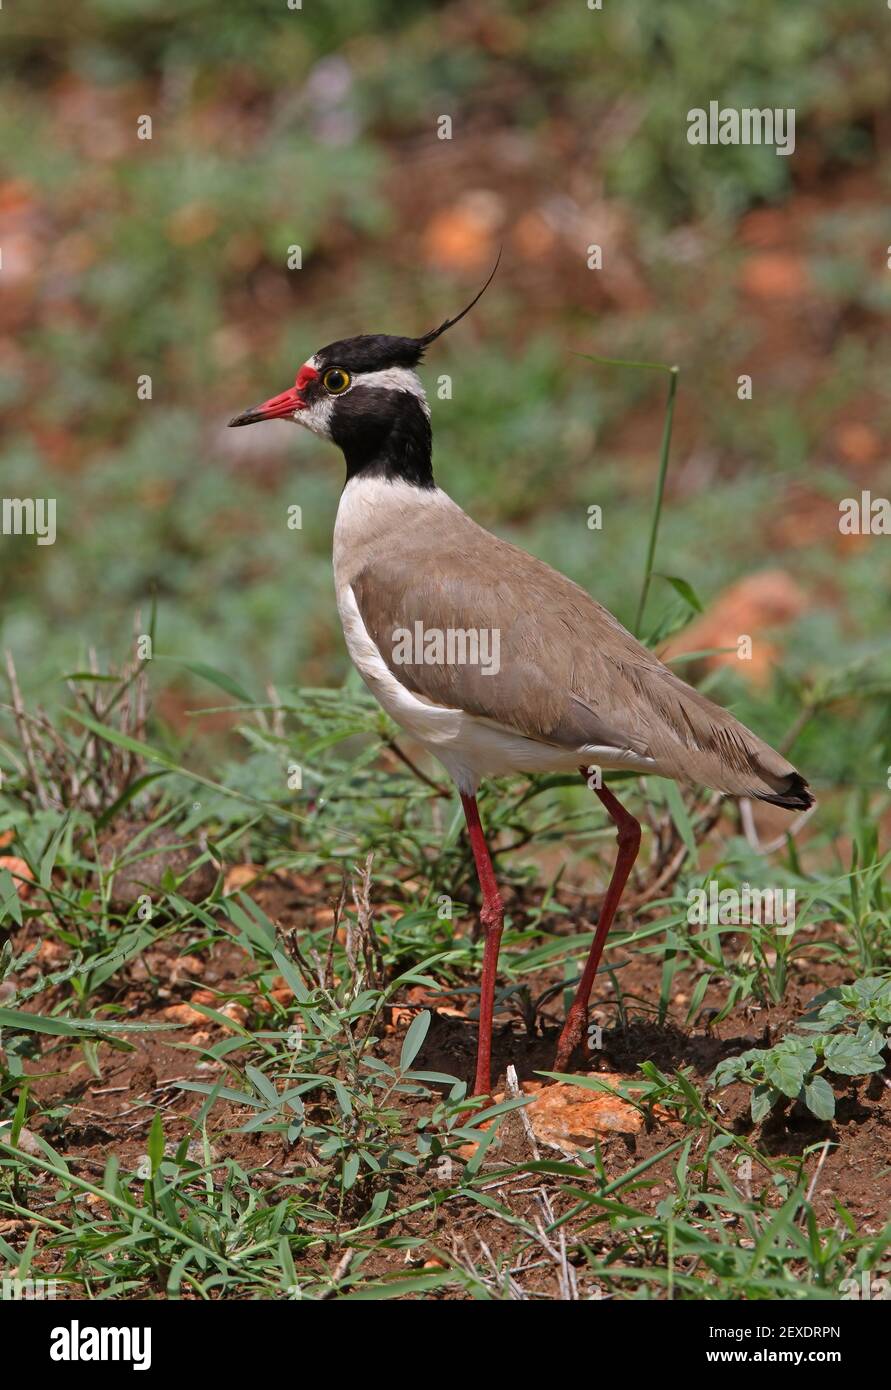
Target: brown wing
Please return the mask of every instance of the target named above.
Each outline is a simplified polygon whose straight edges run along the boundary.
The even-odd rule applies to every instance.
[[[583,613],[573,610],[574,593],[565,597],[557,623],[545,606],[556,596],[537,587],[543,577],[527,571],[520,589],[516,577],[499,572],[481,582],[455,554],[436,554],[435,581],[430,567],[407,566],[404,553],[392,558],[379,557],[354,580],[353,591],[364,623],[391,671],[413,692],[438,705],[462,709],[528,736],[568,747],[594,744],[646,753],[645,741],[622,720],[591,703],[574,672],[579,656],[587,666],[597,655],[580,652],[576,636]],[[425,660],[423,643],[417,640],[417,623],[434,659],[436,634],[452,635],[454,656],[478,654],[475,660]],[[589,606],[594,603],[579,589],[578,593]]]
[[[790,764],[726,711],[680,680],[582,589],[534,557],[485,532],[461,512],[461,526],[451,525],[450,544],[432,543],[430,536],[401,538],[399,546],[371,554],[351,585],[365,626],[394,675],[418,695],[436,704],[462,709],[536,739],[571,748],[591,745],[631,751],[653,759],[661,773],[733,793],[783,799],[798,796],[803,782]],[[422,634],[477,634],[479,660],[425,659],[415,636],[418,623]],[[456,638],[451,656],[461,656],[462,642]],[[464,643],[464,655],[473,655],[472,644]]]

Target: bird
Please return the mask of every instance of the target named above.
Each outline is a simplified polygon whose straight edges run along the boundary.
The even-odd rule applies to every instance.
[[[807,782],[791,763],[724,709],[681,680],[585,590],[541,560],[478,525],[433,479],[431,413],[418,370],[428,348],[473,309],[493,279],[498,262],[483,286],[461,312],[420,337],[364,333],[322,346],[299,367],[293,386],[231,419],[232,428],[278,419],[298,424],[342,450],[347,470],[334,524],[333,565],[337,606],[350,659],[382,708],[447,770],[460,796],[479,883],[484,941],[473,1096],[490,1096],[493,1008],[504,908],[476,802],[479,785],[488,778],[579,770],[617,828],[617,853],[591,944],[558,1040],[554,1070],[565,1074],[585,1033],[590,995],[606,940],[640,847],[642,826],[603,782],[604,770],[653,775],[803,812],[815,802]]]

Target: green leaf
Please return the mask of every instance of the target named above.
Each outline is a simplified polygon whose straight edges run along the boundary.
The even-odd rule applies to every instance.
[[[846,1035],[842,1035],[828,1039],[824,1052],[826,1066],[836,1074],[854,1076],[862,1075],[882,1070],[884,1065],[881,1057],[871,1053],[862,1039]]]
[[[230,897],[225,901],[231,923],[242,932],[250,944],[259,948],[263,954],[271,953],[271,947],[275,944],[276,935],[274,926],[247,894],[239,892],[237,896]]]
[[[694,868],[698,861],[698,853],[694,829],[680,790],[677,784],[672,781],[666,781],[662,787],[667,805],[675,825],[691,857]]]
[[[299,1002],[306,1003],[310,996],[302,977],[299,971],[293,962],[279,950],[272,950],[272,957],[287,984],[291,988]]]
[[[833,1119],[835,1112],[835,1095],[830,1085],[823,1076],[818,1075],[813,1077],[804,1089],[804,1100],[807,1107],[816,1118],[825,1121]]]
[[[742,1056],[727,1058],[718,1063],[710,1079],[710,1085],[714,1087],[722,1087],[744,1078],[746,1070],[746,1062]]]
[[[401,1051],[399,1067],[400,1072],[405,1072],[411,1067],[413,1062],[420,1051],[430,1026],[431,1020],[431,1014],[429,1010],[425,1010],[413,1020],[406,1034]]]
[[[83,1036],[125,1034],[129,1032],[151,1032],[176,1030],[177,1024],[134,1023],[93,1020],[77,1020],[37,1015],[14,1009],[0,1009],[0,1028],[29,1031],[56,1036]]]
[[[698,613],[703,613],[703,605],[689,582],[680,577],[654,572],[654,577],[662,578],[671,585],[680,596]]]
[[[11,1126],[11,1143],[17,1147],[20,1133],[23,1127],[27,1112],[28,1088],[26,1084],[22,1086],[18,1102]]]
[[[226,673],[203,663],[183,661],[172,658],[160,658],[173,661],[184,669],[202,678],[231,695],[241,703],[251,705],[255,703],[253,697],[248,694]]]
[[[245,1069],[245,1073],[260,1094],[273,1108],[278,1108],[280,1101],[279,1094],[271,1080],[256,1067],[249,1065]]]
[[[710,971],[702,975],[695,986],[687,1013],[685,1022],[690,1025],[695,1021],[704,997],[712,978]]]
[[[2,922],[8,912],[17,925],[21,926],[23,922],[22,903],[18,893],[16,882],[6,868],[0,868],[0,922]]]
[[[53,836],[47,849],[41,860],[38,876],[41,886],[48,890],[51,886],[52,873],[61,842],[67,828],[67,819],[62,822],[59,828]]]
[[[343,1115],[348,1118],[353,1115],[353,1106],[350,1094],[342,1082],[335,1078],[331,1078],[331,1085],[334,1090],[337,1101]]]
[[[793,1053],[778,1047],[766,1053],[764,1059],[764,1068],[766,1080],[779,1091],[791,1098],[796,1098],[801,1090],[806,1072],[806,1068],[801,1058]]]
[[[164,1142],[163,1121],[160,1113],[156,1113],[152,1122],[147,1143],[147,1154],[150,1162],[152,1177],[157,1176],[164,1154]]]
[[[781,1094],[774,1087],[761,1083],[753,1089],[751,1100],[751,1111],[753,1122],[758,1123],[765,1119]]]

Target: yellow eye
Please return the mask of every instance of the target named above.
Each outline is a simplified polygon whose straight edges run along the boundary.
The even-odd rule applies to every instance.
[[[345,391],[350,385],[350,377],[348,373],[341,369],[333,368],[325,372],[323,378],[323,384],[326,390],[332,394],[339,394]]]

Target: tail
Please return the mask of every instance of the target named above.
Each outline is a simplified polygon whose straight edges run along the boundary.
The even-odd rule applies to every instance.
[[[729,711],[717,705],[662,666],[660,684],[651,683],[648,693],[649,709],[659,716],[657,725],[651,727],[650,750],[667,775],[702,784],[731,795],[750,797],[794,811],[808,810],[815,802],[807,782],[788,760],[737,720]]]
[[[798,772],[793,772],[785,778],[785,784],[774,794],[769,794],[762,791],[757,791],[753,794],[760,800],[791,810],[803,811],[808,809],[815,804],[815,799],[805,779]]]

